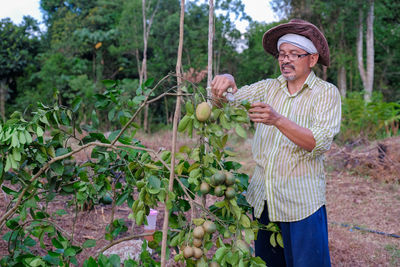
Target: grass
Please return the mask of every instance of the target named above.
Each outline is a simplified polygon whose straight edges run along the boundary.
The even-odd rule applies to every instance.
[[[396,246],[392,244],[390,244],[385,246],[385,250],[389,253],[391,257],[390,262],[391,266],[399,266],[400,264],[400,249]]]

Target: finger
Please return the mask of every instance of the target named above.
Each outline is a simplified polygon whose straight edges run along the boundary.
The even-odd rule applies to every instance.
[[[266,108],[259,107],[255,107],[250,109],[247,111],[250,113],[268,113],[268,109]]]
[[[252,103],[251,107],[268,107],[269,105],[265,103],[261,102],[254,102],[256,103]]]
[[[255,113],[257,114],[249,114],[249,118],[252,120],[256,119],[260,119],[263,120],[268,118],[268,116],[264,116],[266,115],[259,113]]]

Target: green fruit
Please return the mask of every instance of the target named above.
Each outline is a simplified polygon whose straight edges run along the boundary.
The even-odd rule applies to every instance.
[[[106,193],[100,200],[100,202],[107,205],[112,203],[113,200],[110,194],[108,193]]]
[[[210,234],[214,233],[217,229],[215,223],[209,220],[206,221],[202,224],[204,225],[202,225],[205,231],[206,232]]]
[[[201,102],[196,108],[196,117],[198,121],[203,122],[207,121],[209,118],[211,114],[211,109],[210,105],[206,102]]]
[[[193,233],[193,237],[198,239],[202,239],[204,237],[205,231],[204,233],[204,228],[202,226],[198,226],[194,228]]]
[[[194,247],[193,249],[194,253],[193,254],[194,258],[199,259],[203,256],[203,252],[200,248]]]
[[[229,172],[226,175],[225,184],[228,186],[232,185],[236,183],[236,179],[235,175]]]
[[[219,185],[224,183],[226,179],[226,176],[224,172],[218,172],[213,175],[214,186],[215,185]]]
[[[225,230],[224,235],[224,239],[227,239],[231,237],[232,235],[230,231],[229,230]]]
[[[224,194],[224,190],[222,186],[216,186],[214,190],[215,195],[219,197],[223,196]]]
[[[207,194],[210,190],[210,185],[206,182],[202,182],[200,186],[200,190],[202,194]]]
[[[183,251],[183,254],[186,259],[192,257],[194,255],[194,251],[192,247],[186,246]]]
[[[230,187],[228,187],[225,192],[225,196],[227,199],[231,199],[235,197],[236,195],[236,190],[234,188]]]

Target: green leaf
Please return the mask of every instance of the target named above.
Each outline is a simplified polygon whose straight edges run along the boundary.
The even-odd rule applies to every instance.
[[[95,247],[96,245],[96,240],[90,239],[86,240],[83,244],[82,247],[85,248]]]
[[[151,175],[148,179],[147,189],[151,189],[152,192],[149,193],[156,194],[160,191],[161,187],[161,182],[159,178],[153,175]]]
[[[237,124],[235,128],[236,133],[241,137],[243,138],[247,138],[247,134],[246,132],[240,124]]]
[[[276,239],[278,244],[283,248],[284,246],[283,239],[281,233],[278,233]]]
[[[116,205],[119,206],[123,204],[128,198],[130,194],[130,192],[124,192],[123,194],[119,195],[118,199],[117,197]]]
[[[120,264],[120,257],[118,255],[114,254],[112,254],[111,256],[110,254],[109,261],[113,267],[118,267],[122,266]]]
[[[51,241],[54,247],[58,249],[64,249],[63,245],[55,238],[51,239]]]
[[[28,262],[28,266],[32,267],[45,266],[45,262],[39,257],[34,257],[36,258],[26,258],[25,260],[27,264]]]
[[[127,267],[135,267],[139,266],[138,263],[131,259],[128,259],[124,261],[124,265],[122,266]]]
[[[12,168],[11,158],[11,155],[7,155],[5,168],[4,169],[5,172],[10,171],[8,170]]]
[[[247,243],[251,243],[254,239],[255,238],[254,231],[250,228],[244,230],[245,234],[245,240]]]
[[[216,251],[214,257],[215,255],[215,259],[219,262],[221,262],[222,258],[226,255],[229,250],[228,248],[223,246],[224,247],[221,247]]]
[[[79,97],[76,97],[73,101],[71,105],[71,108],[73,112],[77,112],[80,107],[80,106],[82,102],[82,98],[78,96]]]
[[[185,105],[186,111],[186,112],[188,115],[192,115],[194,112],[194,107],[192,102],[191,101],[187,101]]]
[[[240,221],[241,225],[245,228],[249,228],[251,225],[251,224],[250,220],[248,216],[244,214],[242,214],[241,218],[240,216]]]
[[[195,225],[198,226],[202,225],[205,221],[203,218],[196,218],[192,220]]]
[[[26,144],[26,140],[27,141],[24,133],[25,129],[24,131],[19,131],[18,134],[19,138],[19,142],[22,144]]]
[[[16,161],[20,161],[21,159],[21,155],[20,151],[16,148],[14,148],[13,151],[12,155],[14,160]]]
[[[153,86],[151,85],[153,84],[155,79],[154,78],[150,78],[148,79],[144,82],[144,86],[147,87]]]
[[[110,141],[106,139],[107,138],[103,135],[105,134],[99,133],[89,133],[90,136],[95,139],[101,141],[99,142],[110,144]]]
[[[57,152],[55,153],[57,157],[60,156],[64,155],[70,152],[69,151],[67,148],[59,148],[55,151]]]
[[[270,237],[270,244],[274,247],[276,247],[277,243],[276,244],[275,233],[272,233]]]
[[[39,126],[37,126],[36,133],[38,137],[42,137],[44,133],[41,127]]]
[[[27,131],[25,130],[24,132],[26,140],[27,145],[28,144],[32,143],[33,140],[32,139],[31,134]]]
[[[13,196],[17,196],[19,194],[16,190],[15,192],[14,190],[3,185],[2,188],[2,189],[5,193]]]
[[[91,257],[89,259],[85,260],[85,263],[84,261],[83,267],[97,267],[99,266],[96,261],[96,260]]]
[[[60,209],[56,211],[55,214],[59,215],[60,216],[68,214],[64,209]]]
[[[18,132],[15,131],[12,135],[11,147],[19,147],[20,143],[19,144]]]
[[[108,89],[115,86],[116,85],[116,81],[108,79],[104,79],[106,80],[102,80],[102,82],[107,89]]]
[[[64,165],[58,161],[53,163],[50,166],[50,167],[56,174],[61,176],[63,174],[64,170]]]
[[[74,249],[70,247],[71,248],[67,248],[64,253],[65,256],[68,257],[75,256],[76,254],[76,253],[75,249]]]

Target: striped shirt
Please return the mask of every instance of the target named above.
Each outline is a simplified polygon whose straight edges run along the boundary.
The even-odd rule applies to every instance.
[[[295,123],[312,131],[316,144],[315,148],[309,152],[293,143],[275,127],[263,124],[257,124],[252,146],[253,157],[256,163],[256,167],[247,191],[246,199],[254,208],[255,217],[259,218],[264,208],[264,202],[268,204],[269,220],[285,222],[299,221],[311,215],[326,203],[325,191],[326,185],[323,163],[324,159],[324,153],[330,148],[333,138],[340,130],[341,112],[341,100],[338,89],[333,85],[317,77],[312,71],[307,78],[301,90],[291,95],[288,90],[285,78],[281,76],[276,79],[268,79],[243,87],[235,93],[235,99],[241,101],[247,99],[250,103],[261,102],[269,104],[273,109]]]

